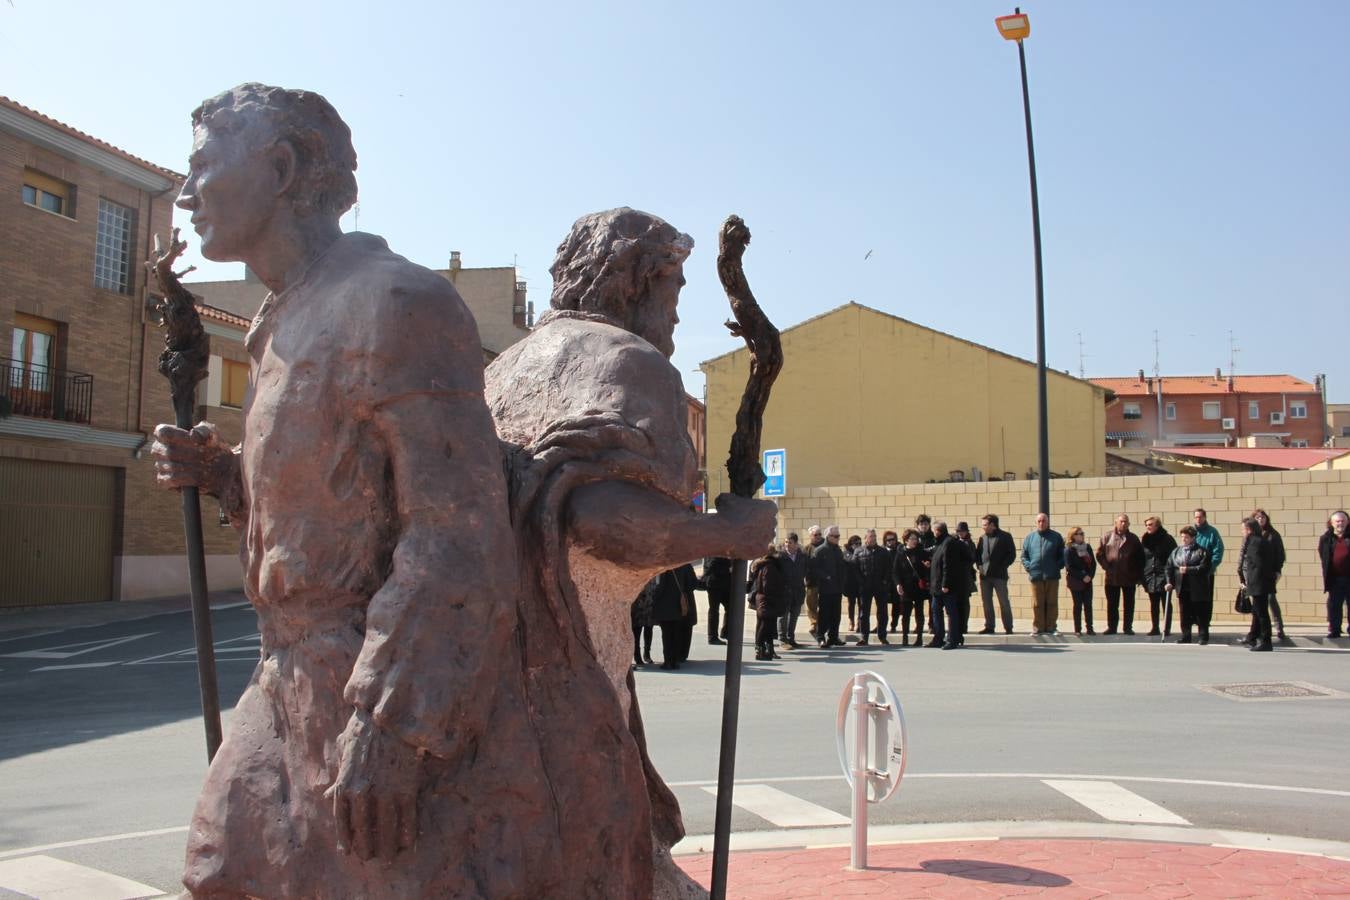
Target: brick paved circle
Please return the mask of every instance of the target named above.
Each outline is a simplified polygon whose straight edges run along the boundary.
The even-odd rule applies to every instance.
[[[1312,897],[1350,895],[1350,862],[1316,856],[1196,845],[1096,840],[1016,840],[951,842],[873,846],[869,852],[869,869],[864,872],[847,872],[848,848],[733,853],[729,871],[729,897],[789,900],[808,897],[986,898],[1040,895],[1068,898],[1110,897],[1173,898]],[[679,865],[705,887],[710,884],[711,854],[677,857]]]

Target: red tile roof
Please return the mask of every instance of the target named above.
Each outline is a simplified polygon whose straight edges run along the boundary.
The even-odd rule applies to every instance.
[[[134,163],[150,171],[168,178],[176,183],[181,184],[185,179],[184,175],[157,165],[101,140],[6,97],[0,95],[0,104],[28,116]]]
[[[1272,469],[1295,470],[1308,469],[1336,458],[1350,454],[1350,449],[1340,448],[1155,448],[1155,453],[1258,466]]]
[[[1233,377],[1234,393],[1271,393],[1314,394],[1318,391],[1313,384],[1289,375],[1239,375]],[[1229,393],[1227,378],[1216,379],[1212,375],[1198,376],[1174,376],[1162,375],[1162,393],[1174,396],[1224,394]],[[1152,392],[1147,379],[1141,381],[1137,376],[1121,377],[1089,378],[1092,383],[1112,391],[1119,396],[1149,396]]]
[[[251,320],[227,311],[198,302],[196,308],[200,316],[229,324],[246,330],[252,325]]]

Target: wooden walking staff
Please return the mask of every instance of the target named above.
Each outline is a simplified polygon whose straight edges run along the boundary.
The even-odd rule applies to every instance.
[[[750,352],[750,371],[736,416],[727,465],[732,494],[752,498],[766,479],[760,464],[762,418],[773,384],[783,363],[780,334],[758,306],[743,272],[742,258],[751,236],[741,217],[732,214],[724,224],[719,237],[718,274],[731,306],[734,320],[725,323],[732,334],[743,338]],[[723,900],[726,896],[729,844],[738,721],[747,567],[746,560],[737,560],[733,567],[733,591],[727,614],[727,654],[717,792],[711,898]]]
[[[169,249],[163,251],[159,236],[155,236],[154,260],[149,264],[165,296],[159,308],[165,328],[165,348],[159,357],[158,370],[169,380],[176,426],[185,430],[193,427],[196,385],[208,375],[209,342],[195,307],[195,298],[183,286],[179,278],[193,268],[176,274],[171,267],[187,247],[179,238],[179,229],[173,228]],[[206,736],[208,761],[212,760],[222,741],[222,728],[205,566],[205,557],[198,490],[195,486],[180,489],[184,522],[200,695]]]

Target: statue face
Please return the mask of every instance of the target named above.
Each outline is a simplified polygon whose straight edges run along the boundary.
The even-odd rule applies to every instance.
[[[251,249],[282,201],[271,188],[267,177],[268,169],[260,143],[251,139],[247,129],[229,133],[214,131],[203,125],[194,128],[194,140],[187,178],[176,202],[177,207],[191,212],[191,224],[201,239],[202,256],[215,261],[248,261]]]
[[[633,331],[645,339],[669,358],[674,353],[673,332],[679,318],[676,310],[680,291],[686,282],[683,273],[682,262],[650,281],[648,295],[638,305],[634,313]]]

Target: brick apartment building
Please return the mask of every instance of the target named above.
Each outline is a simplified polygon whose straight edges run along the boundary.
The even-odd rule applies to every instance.
[[[1106,443],[1114,447],[1184,446],[1322,447],[1326,420],[1320,375],[1316,385],[1288,375],[1244,375],[1224,377],[1217,369],[1213,376],[1177,376],[1147,377],[1142,370],[1134,377],[1088,379],[1114,394],[1106,409]]]
[[[156,233],[167,238],[180,176],[8,99],[0,97],[0,339],[5,341],[0,359],[0,607],[139,598],[187,592],[180,507],[177,496],[155,488],[147,442],[156,423],[173,421],[167,383],[155,368],[162,343],[144,263]],[[239,411],[248,370],[242,340],[248,321],[220,310],[203,309],[203,321],[211,341],[211,376],[199,389],[200,414],[219,424],[227,439],[238,439]],[[210,585],[217,589],[239,584],[238,541],[233,529],[219,527],[217,504],[203,499]]]

